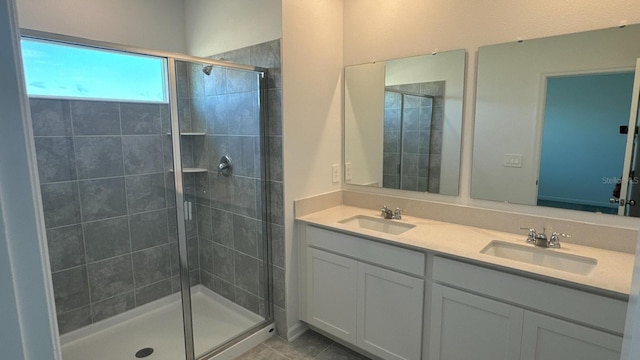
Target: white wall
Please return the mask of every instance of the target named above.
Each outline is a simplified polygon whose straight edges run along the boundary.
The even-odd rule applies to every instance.
[[[40,210],[41,206],[31,131],[19,49],[19,36],[13,0],[0,3],[0,58],[0,107],[2,114],[0,125],[0,312],[0,357],[4,359],[21,359],[44,360],[54,359],[59,355],[54,303],[48,271],[49,264],[46,258],[46,246],[44,238],[44,221]]]
[[[640,14],[637,10],[637,0],[623,0],[612,2],[604,2],[595,0],[573,1],[540,0],[536,1],[522,0],[470,1],[462,0],[434,0],[430,1],[414,0],[395,1],[389,0],[349,0],[344,2],[344,66],[396,58],[447,50],[467,49],[468,59],[465,89],[460,193],[459,197],[442,196],[431,194],[411,194],[412,197],[464,204],[530,214],[540,214],[573,220],[588,221],[595,223],[638,227],[638,220],[620,217],[531,206],[517,205],[471,199],[470,194],[471,165],[473,141],[476,54],[479,46],[515,41],[519,38],[529,39],[617,26],[622,21],[632,24],[640,22]],[[377,192],[394,195],[402,194],[388,189],[371,189],[347,185],[348,189]]]
[[[287,320],[290,326],[298,322],[297,285],[297,252],[293,237],[293,201],[300,198],[340,189],[340,184],[332,184],[332,164],[341,164],[342,142],[342,100],[343,96],[342,61],[342,0],[283,0],[282,77],[283,127],[285,228],[287,299]]]
[[[519,44],[514,42],[480,49],[478,68],[474,142],[471,195],[475,198],[512,202],[524,204],[536,204],[540,148],[546,83],[544,76],[596,71],[634,70],[636,59],[640,54],[640,25],[621,29],[617,28],[540,40],[529,41]],[[503,154],[523,154],[523,168],[510,168],[502,166]],[[620,125],[628,119],[622,118]]]
[[[384,128],[384,102],[385,74],[385,61],[372,64],[365,64],[354,67],[345,67],[345,95],[344,106],[345,110],[344,119],[345,142],[344,147],[345,167],[350,163],[351,173],[351,180],[346,180],[349,184],[383,186],[383,154]]]
[[[185,26],[184,5],[183,0],[16,0],[18,7],[19,21],[20,27],[102,41],[134,46],[149,49],[185,53]]]
[[[466,58],[463,50],[438,53],[434,56],[428,55],[413,57],[387,62],[386,85],[393,85],[422,82],[445,81],[443,134],[439,193],[447,195],[457,195],[459,190],[459,177],[462,131],[462,117],[464,90],[464,81]]]
[[[185,0],[186,52],[191,55],[204,57],[277,39],[282,38],[282,0]]]

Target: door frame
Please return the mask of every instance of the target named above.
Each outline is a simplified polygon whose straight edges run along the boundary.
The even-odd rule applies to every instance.
[[[636,128],[640,93],[640,57],[636,61],[634,84],[632,94],[632,100],[629,118],[626,149],[622,177],[621,175],[620,201],[618,209],[618,215],[626,215],[628,212],[628,207],[626,203],[629,197],[629,177],[633,161],[635,136],[635,131],[631,130]]]

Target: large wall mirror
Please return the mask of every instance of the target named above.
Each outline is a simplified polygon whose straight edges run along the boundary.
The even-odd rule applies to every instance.
[[[636,205],[639,170],[634,168],[637,108],[639,84],[635,63],[640,56],[640,25],[628,26],[483,47],[479,48],[471,194],[473,198],[623,215],[638,216],[640,204]]]
[[[345,182],[349,184],[453,195],[458,195],[462,120],[466,55],[465,49],[345,67],[345,161],[344,168]]]

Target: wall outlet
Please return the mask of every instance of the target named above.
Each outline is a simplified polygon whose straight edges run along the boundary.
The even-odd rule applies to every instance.
[[[503,162],[503,166],[506,167],[510,167],[521,168],[522,166],[522,155],[520,154],[504,154]]]
[[[339,164],[333,164],[332,167],[332,182],[335,183],[339,183]]]
[[[352,164],[351,162],[347,162],[346,164],[345,162],[345,181],[349,181],[352,180],[352,174],[351,172],[352,168]]]

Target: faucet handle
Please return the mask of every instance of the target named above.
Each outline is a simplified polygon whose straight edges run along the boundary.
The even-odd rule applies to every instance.
[[[385,218],[386,219],[391,219],[393,215],[393,211],[390,209],[385,205],[383,205],[383,206],[380,211],[381,211],[381,216]]]
[[[557,232],[553,232],[550,238],[549,243],[549,247],[555,248],[559,248],[561,247],[560,242],[560,237],[570,238],[572,236],[569,234],[559,233]]]
[[[535,243],[537,235],[535,228],[524,227],[520,227],[521,230],[527,230],[528,232],[528,234],[526,242],[529,243]]]
[[[401,212],[405,210],[404,209],[396,208],[393,214],[393,219],[402,219],[402,215]]]

